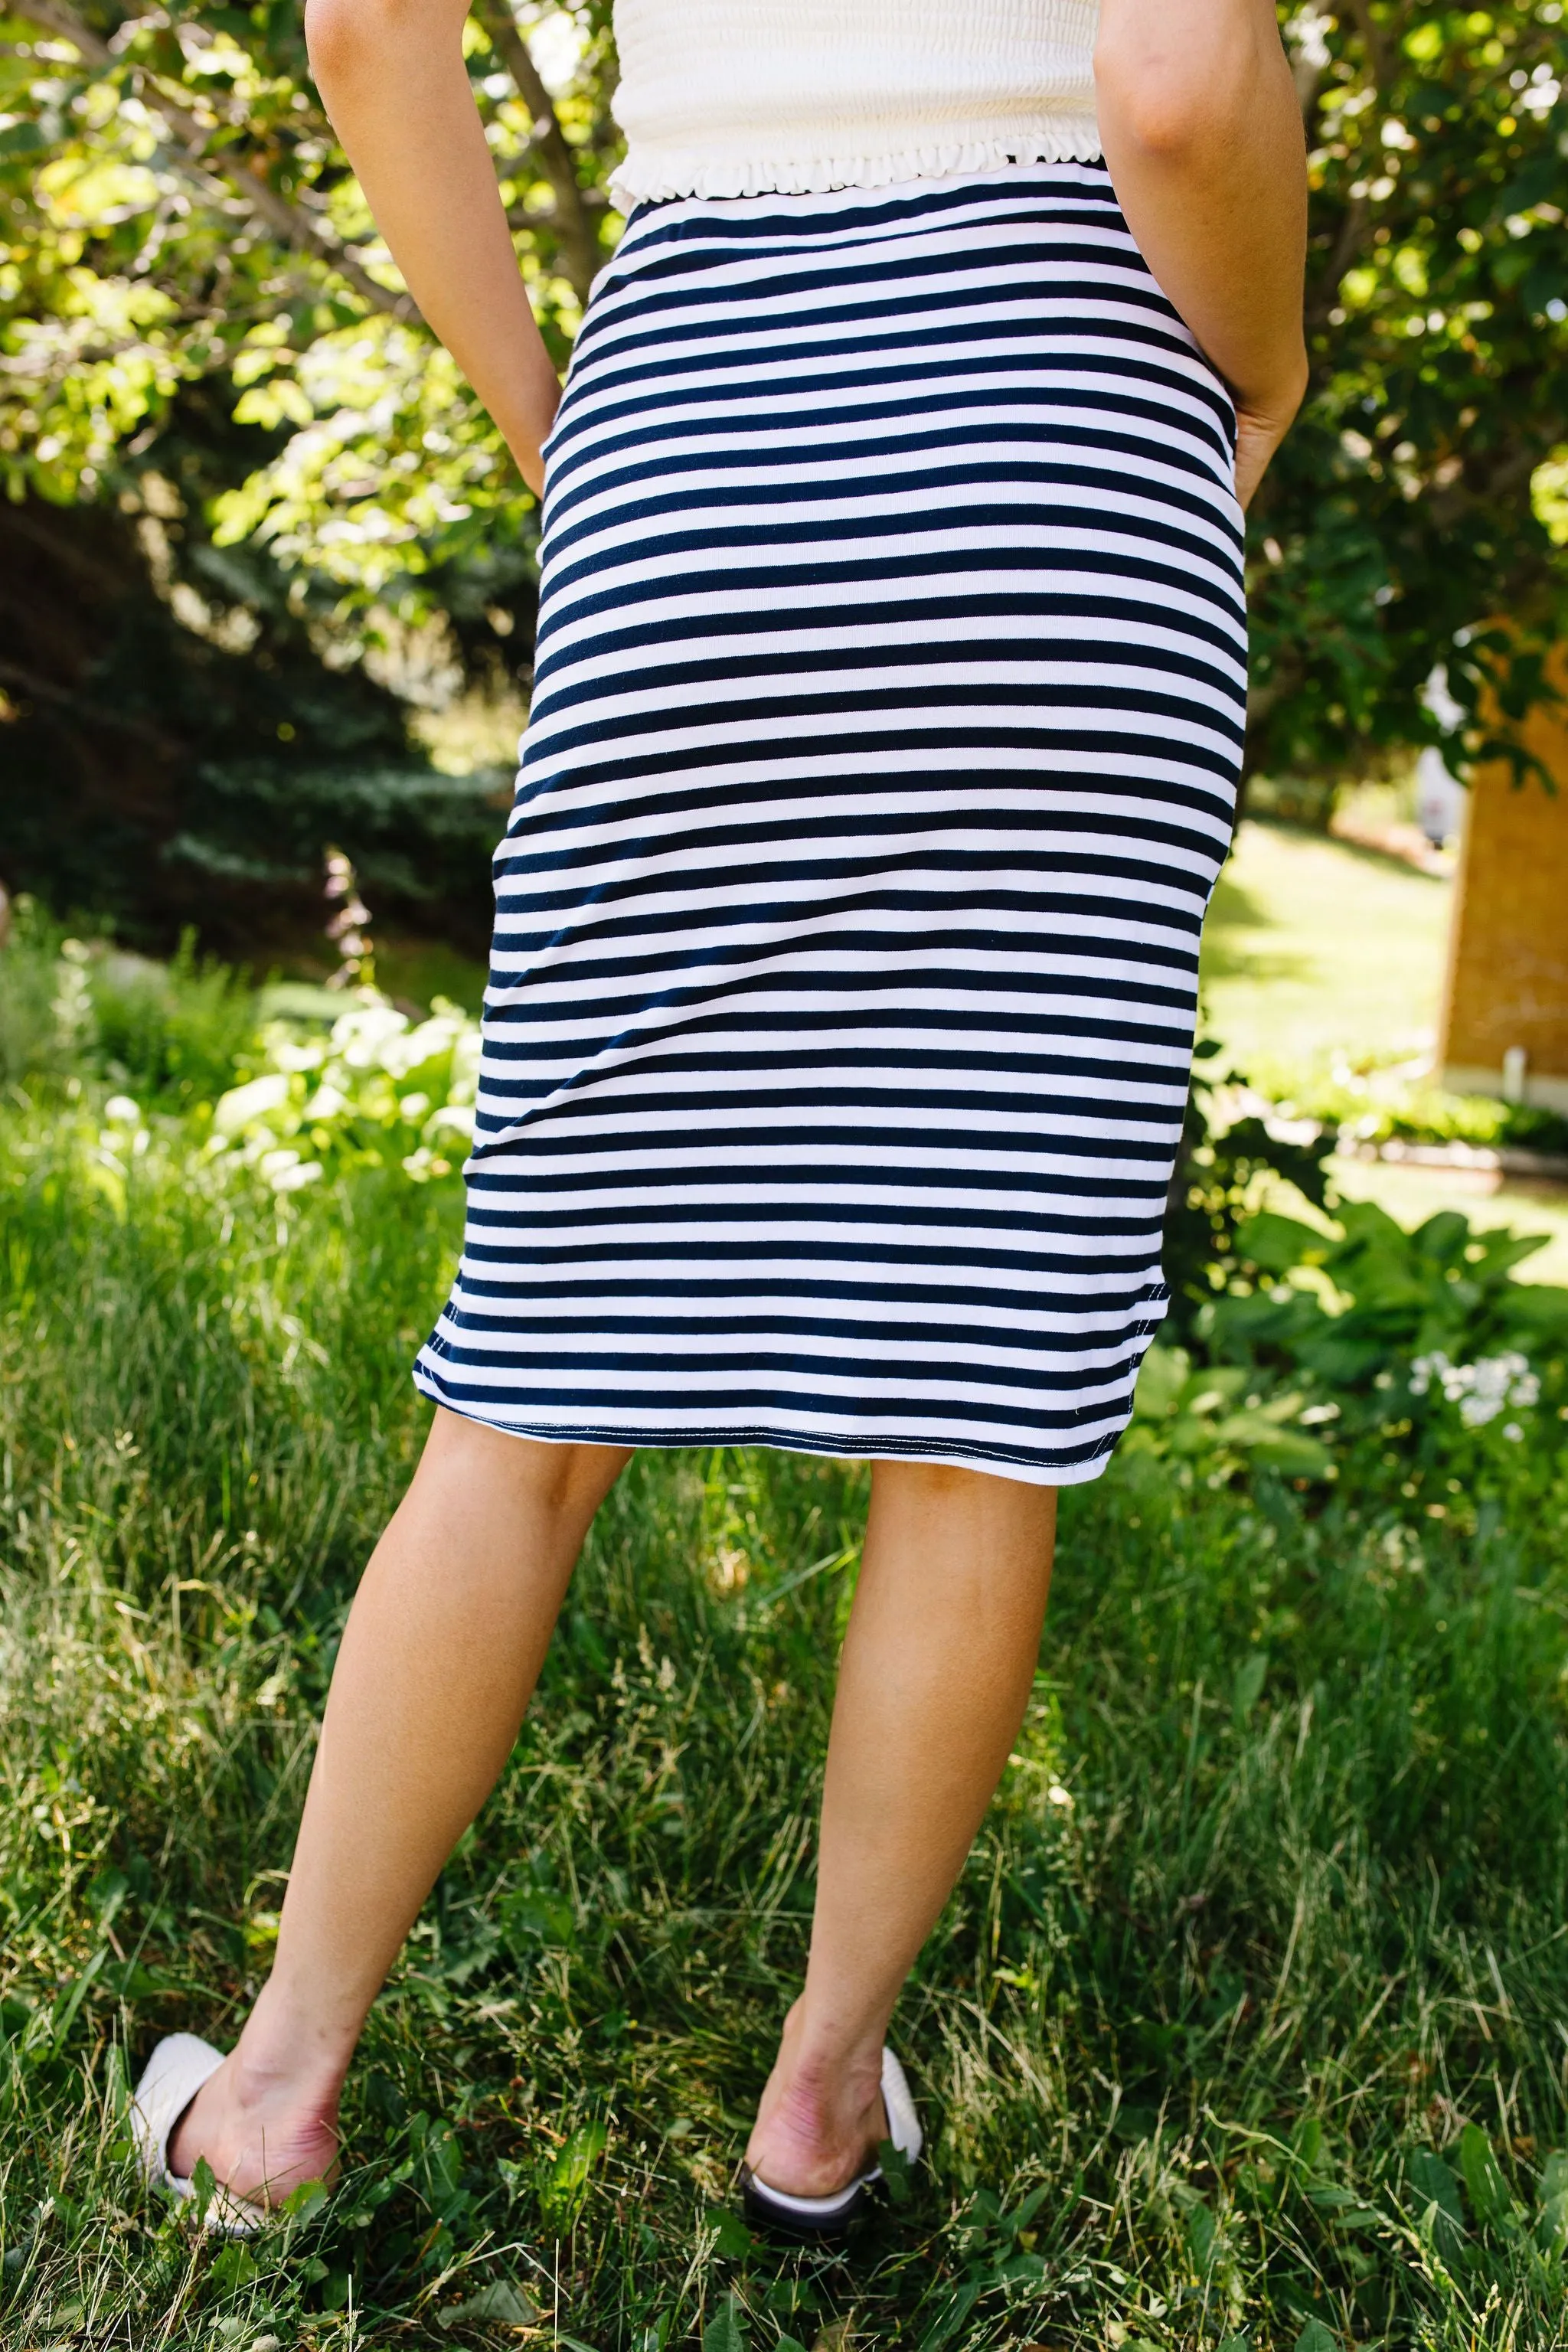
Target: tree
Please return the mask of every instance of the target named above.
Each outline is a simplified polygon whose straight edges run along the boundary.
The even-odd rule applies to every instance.
[[[10,505],[0,520],[6,643],[0,650],[0,809],[47,774],[76,780],[61,795],[71,856],[35,822],[18,878],[98,892],[82,836],[107,815],[117,762],[139,758],[147,778],[142,859],[117,832],[121,913],[141,897],[153,931],[228,896],[231,929],[260,917],[269,861],[235,834],[236,801],[214,782],[246,765],[296,792],[309,772],[322,810],[371,763],[403,798],[381,852],[319,819],[371,872],[413,819],[421,760],[374,673],[395,628],[437,620],[468,674],[526,675],[531,643],[534,509],[487,419],[413,311],[309,81],[297,0],[125,13],[113,0],[15,0],[0,50],[0,453]],[[1436,732],[1420,691],[1438,666],[1467,716],[1462,753],[1484,752],[1544,688],[1544,653],[1568,632],[1568,276],[1562,1],[1421,14],[1395,0],[1348,0],[1337,12],[1292,3],[1281,12],[1312,149],[1309,404],[1257,502],[1249,539],[1255,652],[1250,766],[1346,774]],[[551,349],[564,362],[587,290],[620,226],[603,191],[616,149],[608,0],[477,0],[465,47],[518,250]],[[171,842],[211,887],[175,887]],[[66,627],[72,578],[98,580]],[[285,687],[303,722],[278,716]]]
[[[1564,50],[1562,3],[1421,11],[1391,0],[1352,0],[1335,15],[1303,6],[1284,19],[1309,131],[1312,199],[1307,311],[1313,378],[1306,407],[1255,506],[1250,535],[1254,683],[1249,762],[1268,772],[1353,772],[1373,755],[1435,734],[1420,689],[1438,666],[1467,716],[1460,750],[1472,758],[1511,746],[1510,722],[1546,691],[1542,661],[1568,631],[1568,531],[1549,532],[1554,457],[1568,436],[1568,131],[1561,93]]]
[[[295,0],[128,15],[116,7],[28,0],[5,18],[0,67],[0,459],[9,500],[0,516],[0,790],[5,878],[104,912],[153,943],[193,919],[220,945],[243,946],[312,900],[324,841],[343,842],[386,908],[479,939],[498,776],[459,788],[431,773],[395,698],[370,676],[395,634],[435,617],[469,675],[526,671],[532,637],[534,509],[488,419],[426,332],[379,241],[310,82]],[[616,230],[601,186],[613,151],[605,10],[591,0],[535,33],[550,88],[501,0],[468,26],[469,70],[546,338],[563,363],[588,286]]]

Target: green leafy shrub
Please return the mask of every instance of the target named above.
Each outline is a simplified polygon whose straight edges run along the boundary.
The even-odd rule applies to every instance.
[[[1152,1462],[1169,1466],[1184,1485],[1200,1476],[1211,1486],[1226,1483],[1247,1467],[1264,1467],[1288,1476],[1317,1480],[1337,1475],[1329,1447],[1299,1424],[1303,1412],[1311,1410],[1304,1394],[1286,1391],[1268,1395],[1255,1372],[1245,1367],[1196,1365],[1185,1349],[1153,1344],[1146,1353],[1135,1394],[1132,1423],[1118,1453],[1122,1466]]]
[[[1189,1344],[1196,1335],[1199,1312],[1242,1266],[1237,1231],[1254,1209],[1260,1180],[1272,1179],[1290,1183],[1312,1205],[1324,1209],[1329,1190],[1325,1161],[1334,1148],[1334,1138],[1309,1125],[1304,1129],[1250,1108],[1236,1109],[1250,1094],[1246,1079],[1233,1072],[1217,1078],[1213,1070],[1225,1053],[1221,1041],[1205,1036],[1195,1046],[1192,1083],[1170,1191],[1163,1253],[1173,1330]]]
[[[0,1076],[14,1083],[35,1077],[98,1080],[131,1087],[171,1109],[193,1108],[221,1092],[233,1079],[237,1062],[256,1039],[258,1000],[244,976],[196,953],[194,932],[187,931],[174,958],[166,964],[117,948],[105,939],[72,937],[26,893],[14,902],[12,936],[0,954]]]
[[[278,1193],[298,1191],[331,1171],[359,1166],[395,1168],[415,1182],[447,1177],[459,1166],[472,1136],[479,1053],[479,1024],[459,1008],[439,997],[425,1020],[415,1021],[372,989],[363,989],[325,1034],[301,1034],[299,1023],[275,1020],[262,1030],[258,1070],[213,1106],[206,1157],[251,1168]]]
[[[1568,1452],[1568,1288],[1517,1281],[1515,1269],[1544,1242],[1499,1230],[1478,1231],[1458,1212],[1440,1212],[1409,1233],[1373,1202],[1347,1202],[1337,1213],[1338,1231],[1326,1233],[1272,1211],[1244,1220],[1235,1234],[1243,1273],[1198,1318],[1203,1346],[1215,1362],[1256,1381],[1286,1381],[1308,1399],[1305,1415],[1331,1444],[1343,1467],[1355,1448],[1357,1480],[1367,1493],[1397,1491],[1407,1502],[1426,1487],[1502,1490],[1560,1475]]]

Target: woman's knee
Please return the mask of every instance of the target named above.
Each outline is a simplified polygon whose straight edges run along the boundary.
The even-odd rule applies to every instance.
[[[519,1507],[575,1517],[592,1516],[635,1450],[573,1441],[543,1441],[519,1435],[437,1406],[421,1466],[503,1491]]]

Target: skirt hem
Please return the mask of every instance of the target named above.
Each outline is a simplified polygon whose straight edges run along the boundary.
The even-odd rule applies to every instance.
[[[508,1435],[540,1443],[605,1444],[668,1451],[723,1445],[761,1445],[773,1450],[855,1461],[921,1461],[936,1465],[980,1470],[1024,1483],[1058,1487],[1089,1483],[1102,1475],[1122,1431],[1104,1442],[1101,1450],[1084,1462],[1054,1465],[1013,1456],[994,1445],[965,1447],[962,1443],[881,1438],[868,1444],[851,1433],[787,1433],[762,1425],[673,1432],[596,1426],[564,1428],[489,1416],[453,1401],[416,1365],[412,1373],[415,1388],[430,1402],[465,1420]]]

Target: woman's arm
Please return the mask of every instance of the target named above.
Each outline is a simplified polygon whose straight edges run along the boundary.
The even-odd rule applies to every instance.
[[[311,67],[324,103],[383,234],[424,317],[452,354],[505,437],[524,478],[537,492],[543,485],[539,448],[554,414],[560,387],[524,289],[462,54],[466,0],[307,0],[306,30]]]
[[[1246,504],[1300,404],[1308,377],[1301,310],[1307,220],[1303,130],[1272,0],[1103,0],[1095,70],[1105,159],[1128,224],[1157,279],[1237,398],[1239,425],[1236,487]]]

